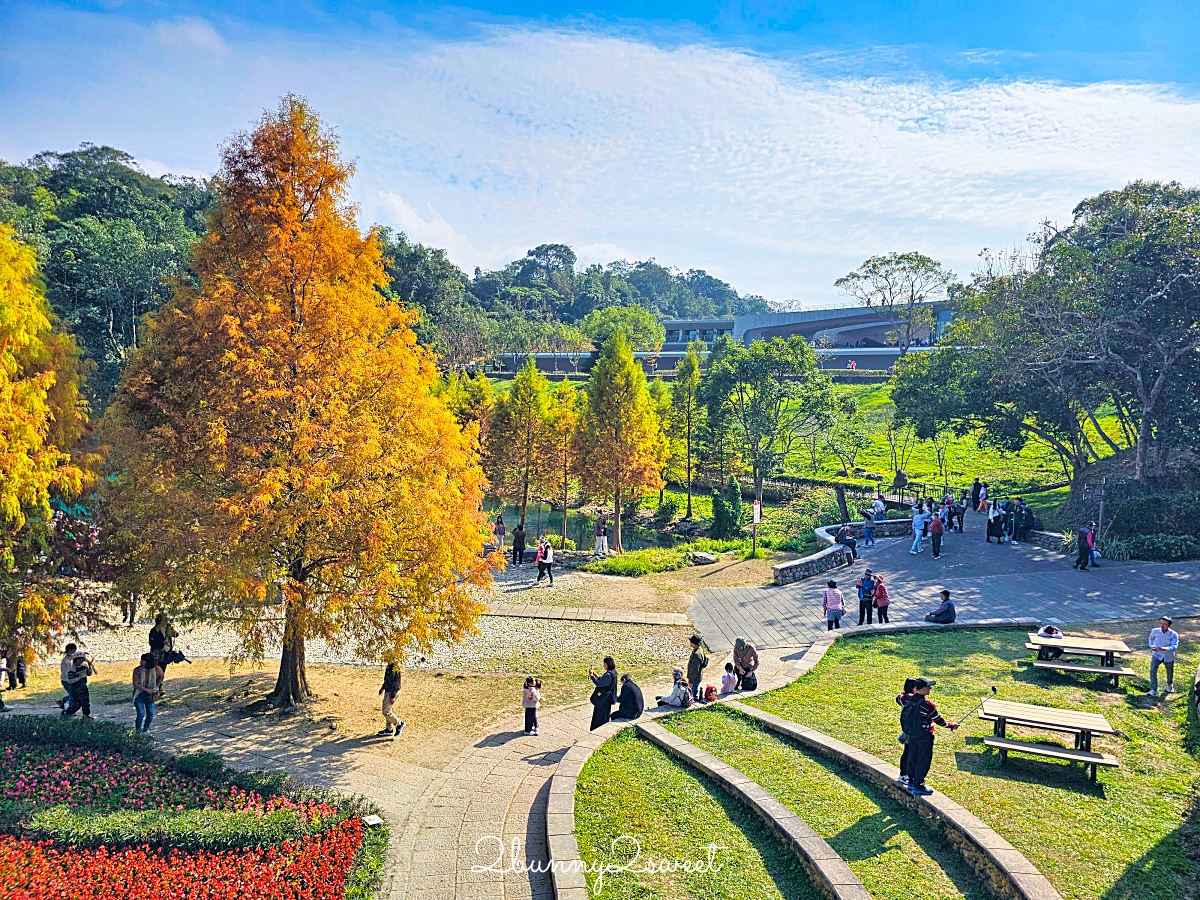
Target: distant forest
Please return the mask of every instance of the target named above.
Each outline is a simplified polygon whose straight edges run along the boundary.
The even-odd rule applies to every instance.
[[[52,308],[74,335],[93,366],[86,387],[97,413],[104,407],[137,340],[140,321],[169,298],[175,280],[189,279],[188,256],[191,244],[203,236],[213,193],[208,182],[171,176],[152,178],[140,170],[131,154],[109,147],[85,144],[70,153],[42,152],[19,166],[0,161],[0,220],[12,224],[20,238],[36,248]],[[651,260],[631,263],[623,260],[578,270],[576,253],[566,244],[542,244],[497,271],[477,270],[469,277],[440,250],[412,242],[402,232],[380,229],[390,283],[385,293],[415,309],[418,340],[439,352],[446,368],[467,369],[496,354],[588,345],[587,329],[576,328],[592,313],[616,307],[642,307],[658,318],[713,317],[770,311],[763,297],[744,294],[700,269],[681,272]]]

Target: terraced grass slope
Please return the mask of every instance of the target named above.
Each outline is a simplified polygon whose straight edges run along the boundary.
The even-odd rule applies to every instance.
[[[881,900],[938,900],[954,898],[981,900],[990,896],[956,850],[933,827],[883,793],[760,726],[752,720],[725,707],[718,706],[664,719],[662,724],[677,735],[737,768],[769,791],[816,830],[846,862],[872,896]]]
[[[576,791],[576,831],[582,859],[591,867],[608,866],[598,896],[611,900],[730,900],[735,897],[765,900],[820,900],[820,896],[795,858],[752,812],[691,769],[626,728],[596,751],[583,768]],[[701,862],[709,858],[704,846],[716,844],[712,871],[644,871],[650,862]],[[587,874],[588,886],[595,890],[596,871]],[[635,847],[641,851],[635,862]],[[632,863],[631,871],[620,869]]]
[[[891,762],[898,762],[896,693],[906,677],[921,674],[938,679],[933,699],[950,719],[963,714],[996,684],[1003,699],[1102,713],[1119,734],[1095,739],[1093,749],[1116,754],[1122,766],[1102,773],[1099,785],[1089,784],[1082,768],[1013,755],[1002,769],[998,755],[980,744],[992,727],[972,716],[955,735],[940,731],[929,783],[980,817],[1016,846],[1069,900],[1177,900],[1200,897],[1200,853],[1194,827],[1185,824],[1200,789],[1200,725],[1181,694],[1168,703],[1156,703],[1143,696],[1144,680],[1110,691],[1089,676],[1079,679],[1014,664],[1027,656],[1024,631],[966,631],[855,638],[838,641],[811,673],[783,689],[746,701],[762,709],[818,729]],[[1151,624],[1091,630],[1120,634],[1133,646],[1141,647]],[[1054,741],[1053,734],[1013,729],[1009,736]],[[1136,654],[1129,664],[1144,677],[1149,667],[1146,654]],[[1186,673],[1194,668],[1194,660],[1181,659],[1177,666]]]

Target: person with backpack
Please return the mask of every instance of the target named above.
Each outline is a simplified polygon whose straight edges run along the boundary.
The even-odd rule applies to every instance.
[[[933,793],[924,783],[932,764],[935,726],[956,730],[960,724],[946,721],[928,697],[937,681],[931,679],[917,678],[913,682],[911,699],[902,708],[900,719],[909,756],[906,770],[903,774],[908,776],[907,790],[916,795],[927,796]]]
[[[907,771],[910,758],[910,746],[906,735],[902,730],[898,740],[904,748],[901,757],[899,764],[900,775],[896,783],[907,790],[908,778]],[[896,696],[896,703],[900,706],[902,715],[904,707],[914,698],[913,690],[916,680],[915,678],[906,678],[901,693]]]
[[[70,703],[63,711],[62,716],[73,716],[76,712],[82,710],[84,718],[91,718],[90,699],[90,691],[88,685],[88,678],[96,674],[94,666],[85,651],[76,651],[72,660],[72,664],[67,676],[67,681],[70,687]]]
[[[699,635],[694,634],[689,641],[692,649],[687,664],[687,679],[693,689],[695,699],[703,702],[702,673],[709,663],[709,658],[701,649],[702,641]]]
[[[1092,530],[1094,523],[1079,526],[1076,534],[1077,546],[1077,558],[1073,564],[1073,568],[1082,571],[1086,571],[1090,563],[1092,544]]]
[[[132,672],[133,695],[132,700],[135,711],[135,732],[147,733],[155,715],[155,702],[161,692],[165,673],[155,662],[153,655],[148,652],[141,655],[140,664]]]
[[[845,597],[837,587],[837,582],[829,580],[823,596],[823,611],[827,619],[827,630],[840,629],[840,622],[845,610]]]
[[[595,686],[589,701],[593,704],[593,712],[590,727],[592,731],[611,720],[612,706],[616,703],[617,684],[615,660],[610,656],[606,656],[603,661],[604,673],[597,675],[594,669],[589,668],[589,677]]]
[[[877,620],[879,624],[889,624],[888,612],[889,614],[890,597],[880,575],[875,575],[876,584],[874,598],[874,603],[877,614]]]
[[[873,509],[869,508],[864,511],[864,547],[872,546],[876,543],[873,536],[875,519],[875,514]]]
[[[681,669],[675,668],[673,672],[674,684],[672,691],[669,695],[656,697],[657,705],[684,708],[689,708],[693,702],[693,694],[688,682]]]
[[[873,617],[874,601],[877,583],[870,569],[867,569],[862,577],[857,580],[856,585],[859,604],[859,618],[858,625],[862,626],[864,622],[868,625],[873,624]]]

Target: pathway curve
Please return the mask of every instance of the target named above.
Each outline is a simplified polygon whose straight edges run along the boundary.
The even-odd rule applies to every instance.
[[[760,647],[804,645],[826,630],[820,599],[827,579],[837,580],[846,595],[848,608],[842,626],[857,629],[857,601],[853,593],[854,582],[868,567],[884,576],[892,601],[889,615],[893,624],[917,623],[938,604],[938,591],[950,589],[961,621],[1028,618],[1060,623],[1089,623],[1156,618],[1165,612],[1177,617],[1200,615],[1200,562],[1166,564],[1135,561],[1123,563],[1104,561],[1099,568],[1080,573],[1072,568],[1070,558],[1032,544],[1000,545],[985,543],[985,516],[969,512],[963,533],[947,534],[941,558],[934,560],[926,540],[924,554],[910,555],[911,538],[880,538],[875,546],[861,549],[859,562],[786,586],[699,589],[688,613],[711,649],[731,648],[735,636],[744,635]]]

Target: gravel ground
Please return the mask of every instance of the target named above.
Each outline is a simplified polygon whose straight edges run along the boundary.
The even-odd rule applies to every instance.
[[[671,664],[687,656],[688,628],[591,622],[570,622],[502,617],[484,617],[479,621],[480,633],[457,644],[437,644],[421,659],[421,654],[412,653],[406,663],[409,667],[480,672],[501,672],[557,670],[566,662],[585,668],[589,665],[599,668],[603,655],[616,655],[622,666],[632,664]],[[147,639],[150,622],[128,628],[82,633],[78,642],[98,661],[136,660],[148,648]],[[227,658],[241,648],[241,641],[233,634],[205,625],[181,628],[175,646],[191,658]],[[361,658],[346,650],[336,650],[315,639],[306,646],[306,660],[311,663],[378,666],[379,660]],[[267,648],[267,659],[278,655],[279,647]]]

